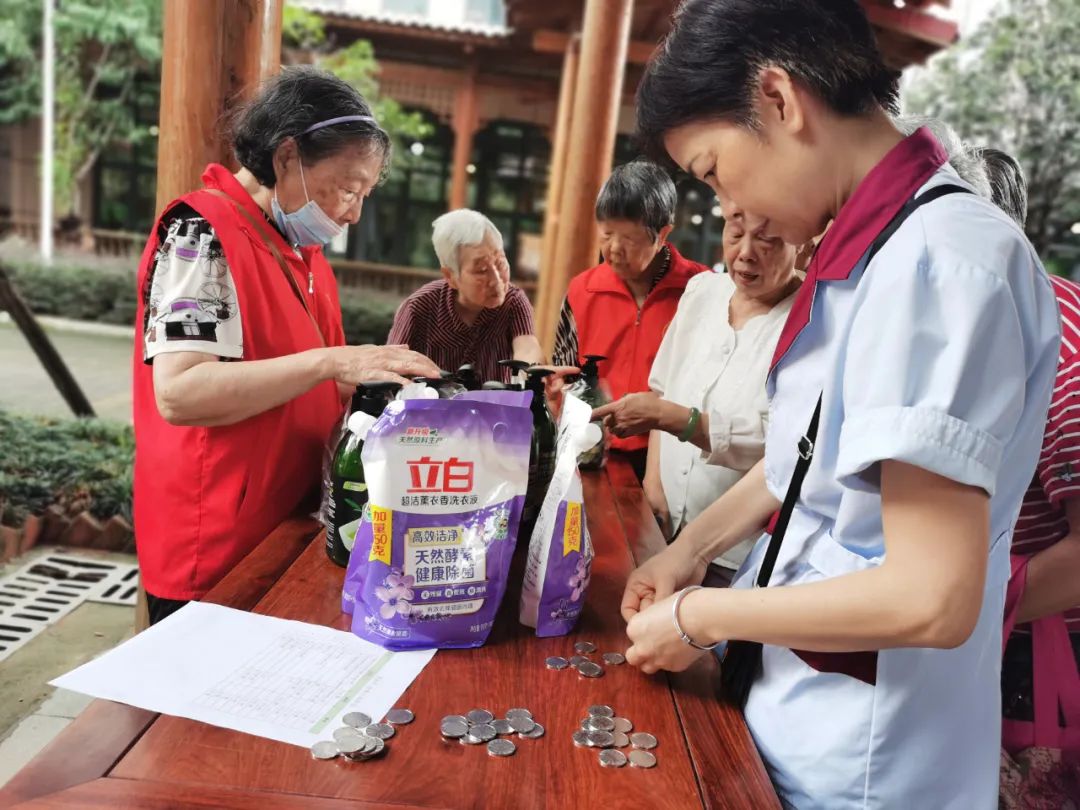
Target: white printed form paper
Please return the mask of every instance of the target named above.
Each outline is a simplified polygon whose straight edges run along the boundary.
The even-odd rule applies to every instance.
[[[435,651],[389,652],[350,633],[326,627],[245,612],[216,605],[192,602],[157,624],[96,659],[52,681],[51,685],[143,708],[306,747],[329,737],[347,711],[360,711],[379,721],[434,656]]]

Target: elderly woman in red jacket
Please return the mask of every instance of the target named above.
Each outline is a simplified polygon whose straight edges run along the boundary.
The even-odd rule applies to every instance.
[[[667,240],[673,228],[678,194],[668,173],[655,164],[637,160],[616,168],[600,191],[595,210],[604,262],[576,276],[568,288],[557,331],[553,363],[565,366],[582,365],[586,354],[605,356],[598,368],[613,397],[649,390],[649,374],[665,331],[674,317],[680,299],[691,277],[709,269],[684,258]],[[629,460],[639,480],[644,479],[648,436],[611,437],[611,450]]]
[[[137,327],[142,336],[134,356],[134,421],[136,438],[134,512],[139,560],[152,623],[191,600],[201,598],[281,521],[307,505],[318,487],[322,449],[343,411],[343,397],[361,382],[439,373],[429,359],[401,347],[345,346],[336,282],[321,247],[359,219],[363,203],[384,173],[390,154],[390,139],[374,120],[370,106],[353,87],[331,75],[311,68],[292,68],[275,78],[238,116],[232,138],[239,171],[212,163],[202,176],[204,187],[168,204],[152,230],[139,268]]]

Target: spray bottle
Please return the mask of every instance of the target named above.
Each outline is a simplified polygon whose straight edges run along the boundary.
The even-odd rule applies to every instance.
[[[519,391],[526,390],[524,383],[523,376],[532,365],[528,362],[517,360],[510,359],[498,361],[498,365],[511,369],[511,380],[508,386],[508,390],[515,390]]]

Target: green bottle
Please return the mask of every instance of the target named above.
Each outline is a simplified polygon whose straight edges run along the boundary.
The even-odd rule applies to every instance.
[[[610,399],[600,384],[598,363],[608,358],[597,355],[585,355],[586,361],[582,367],[581,380],[569,391],[594,409],[609,403]],[[606,461],[608,438],[606,429],[600,419],[594,422],[601,427],[602,438],[599,443],[579,455],[578,462],[581,469],[596,470],[602,469]]]
[[[400,386],[398,383],[381,382],[358,385],[353,396],[347,426],[340,439],[333,458],[331,469],[331,490],[327,505],[326,552],[331,561],[344,568],[347,564],[368,497],[361,455],[368,431],[381,414]]]
[[[535,521],[545,498],[554,470],[558,431],[555,421],[547,405],[545,394],[545,378],[553,373],[550,369],[534,367],[527,371],[526,389],[532,392],[533,396],[530,404],[533,420],[528,483],[522,520],[526,522]]]

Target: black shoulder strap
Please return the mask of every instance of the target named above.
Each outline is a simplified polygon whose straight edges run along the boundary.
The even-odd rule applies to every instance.
[[[756,580],[756,587],[766,587],[769,583],[793,510],[800,496],[803,482],[812,461],[822,405],[822,398],[820,394],[805,435],[798,441],[798,459]],[[884,245],[896,232],[907,218],[919,208],[945,195],[956,193],[971,193],[968,189],[954,184],[946,184],[932,188],[920,196],[908,201],[885,227],[874,241],[869,250],[867,262],[871,261]]]

